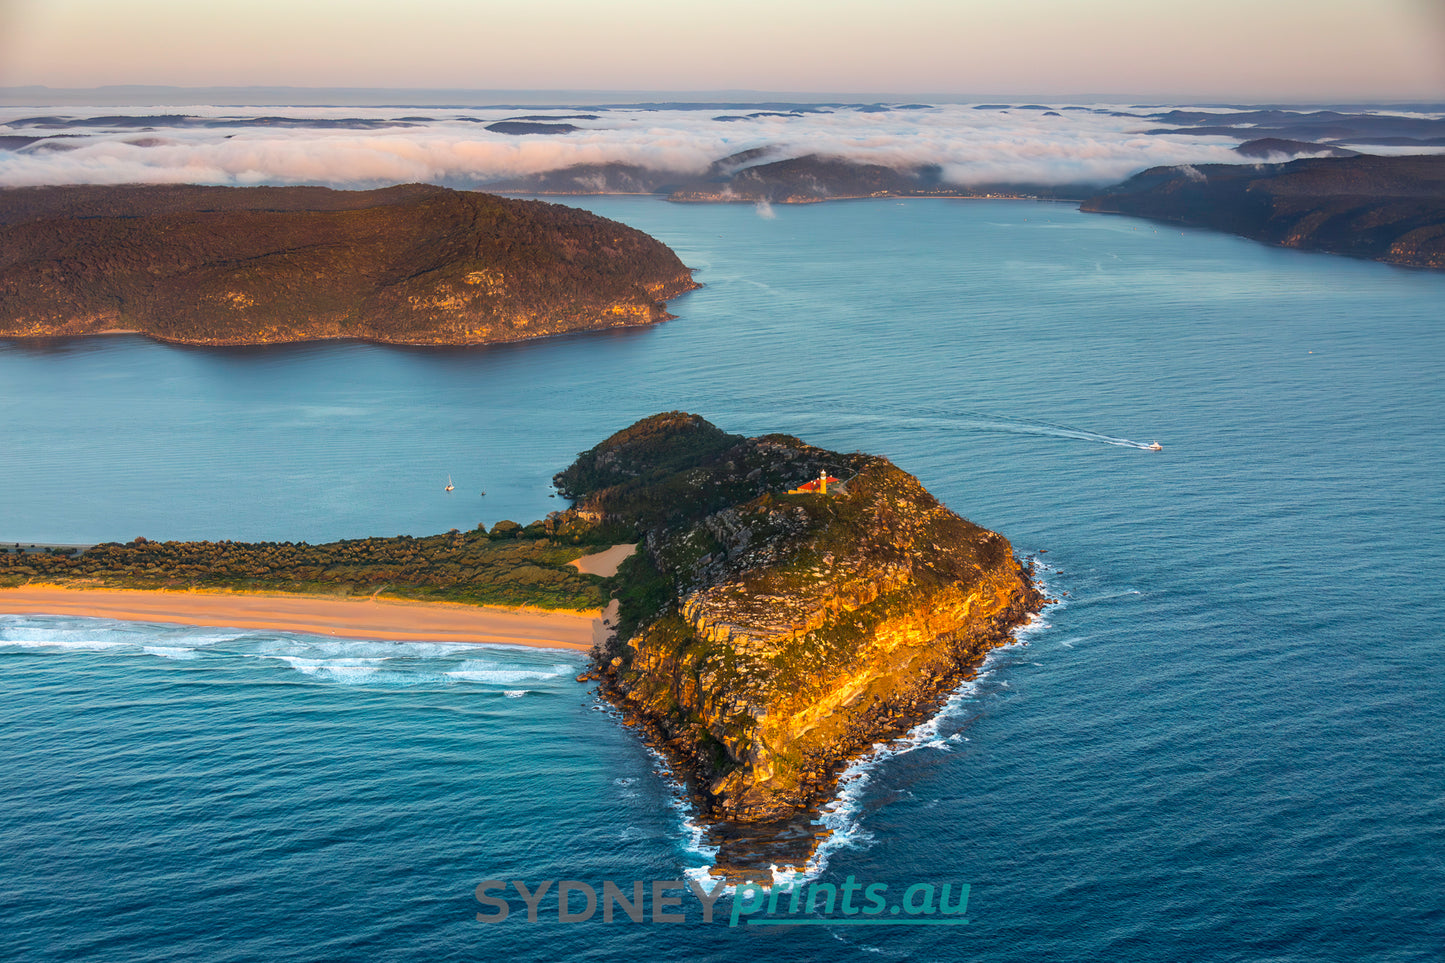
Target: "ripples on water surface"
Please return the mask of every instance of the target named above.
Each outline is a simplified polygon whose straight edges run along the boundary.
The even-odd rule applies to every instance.
[[[658,409],[695,410],[733,432],[787,431],[828,447],[884,452],[954,508],[1009,537],[1020,552],[1046,548],[1051,590],[1068,595],[1021,644],[999,652],[936,725],[852,783],[823,879],[907,884],[919,879],[974,883],[966,928],[744,930],[724,926],[476,924],[471,890],[481,879],[669,879],[704,862],[648,752],[573,681],[574,654],[367,642],[32,617],[0,617],[1,874],[10,946],[32,959],[618,959],[661,951],[700,959],[765,958],[1236,960],[1436,959],[1445,939],[1441,644],[1442,440],[1445,278],[1024,202],[861,202],[778,209],[769,221],[747,207],[694,207],[621,197],[582,202],[669,242],[708,286],[673,303],[679,319],[658,328],[488,349],[436,351],[339,344],[220,351],[167,347],[128,337],[0,346],[0,539],[75,542],[135,537],[303,539],[440,531],[549,512],[549,476],[608,433]]]

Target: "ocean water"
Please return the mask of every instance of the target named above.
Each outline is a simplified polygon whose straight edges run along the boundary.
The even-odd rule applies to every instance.
[[[658,760],[576,681],[575,653],[333,639],[61,618],[0,616],[0,871],[8,957],[39,960],[622,959],[658,952],[695,959],[1435,961],[1445,949],[1445,679],[1442,668],[1445,430],[1445,276],[1265,247],[1240,239],[1024,202],[872,201],[773,209],[670,205],[651,198],[587,198],[576,203],[649,231],[674,247],[707,286],[674,302],[676,320],[655,328],[484,349],[418,350],[343,343],[237,350],[178,349],[127,336],[0,346],[0,541],[86,542],[134,537],[304,539],[431,532],[547,513],[550,475],[612,431],[656,410],[689,409],[734,432],[787,431],[824,446],[886,454],[956,510],[1039,555],[1055,606],[989,663],[933,723],[854,770],[833,813],[818,882],[971,884],[966,926],[728,925],[725,895],[711,924],[687,896],[684,923],[558,922],[550,895],[533,923],[513,890],[508,921],[481,924],[472,890],[483,880],[620,882],[703,878],[709,852]]]

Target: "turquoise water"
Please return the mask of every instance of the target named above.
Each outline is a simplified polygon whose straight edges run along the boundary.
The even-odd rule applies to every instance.
[[[166,347],[128,336],[0,347],[0,539],[61,541],[211,537],[291,539],[430,532],[546,514],[551,474],[608,433],[658,409],[691,409],[737,432],[788,431],[825,446],[885,453],[958,511],[1042,555],[1049,588],[1064,599],[1017,646],[1001,651],[933,726],[849,784],[821,880],[972,883],[966,927],[749,927],[704,922],[689,898],[687,924],[555,923],[525,921],[520,899],[505,924],[478,924],[472,890],[483,879],[663,880],[705,867],[708,858],[654,758],[574,680],[574,655],[0,615],[0,869],[10,944],[23,959],[619,959],[662,951],[699,959],[786,958],[1228,960],[1435,960],[1445,942],[1445,679],[1441,663],[1445,369],[1445,277],[1022,202],[877,201],[776,209],[678,206],[643,198],[597,198],[581,204],[646,230],[673,246],[708,286],[673,303],[678,320],[650,329],[488,349],[435,351],[338,344],[223,351]]]

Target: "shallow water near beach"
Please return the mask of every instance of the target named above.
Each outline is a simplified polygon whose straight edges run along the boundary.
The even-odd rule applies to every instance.
[[[662,952],[697,959],[1435,960],[1445,940],[1445,673],[1441,673],[1445,441],[1445,276],[1259,246],[1246,240],[1024,202],[876,201],[775,208],[670,205],[652,198],[582,198],[574,202],[650,232],[675,248],[707,287],[672,303],[677,319],[659,327],[484,349],[424,350],[341,343],[230,350],[179,349],[128,336],[0,346],[0,540],[72,543],[149,538],[319,539],[441,531],[546,514],[552,474],[611,432],[657,410],[689,409],[736,433],[790,432],[822,446],[886,454],[954,509],[1039,556],[1055,606],[1013,646],[997,651],[934,723],[852,771],[823,849],[822,882],[972,884],[966,926],[728,926],[685,898],[686,923],[559,923],[550,896],[533,924],[518,897],[505,924],[479,924],[473,890],[482,880],[650,881],[702,876],[709,854],[657,759],[576,681],[576,653],[354,640],[31,616],[0,616],[0,869],[11,955],[30,960],[623,959]]]

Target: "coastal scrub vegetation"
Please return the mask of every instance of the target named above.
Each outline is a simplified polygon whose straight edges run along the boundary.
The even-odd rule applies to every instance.
[[[835,510],[829,500],[781,494],[824,471],[848,479],[873,458],[862,454],[844,455],[815,448],[785,434],[752,438],[726,433],[699,416],[674,410],[645,418],[578,456],[573,465],[553,478],[560,493],[577,501],[573,512],[594,522],[615,541],[643,540],[648,548],[625,561],[618,577],[620,613],[613,654],[629,656],[623,644],[638,628],[662,615],[693,589],[790,554],[801,533],[825,527]]]
[[[498,522],[490,532],[481,529],[422,537],[361,538],[314,545],[303,542],[159,541],[138,538],[126,544],[104,543],[77,554],[0,550],[0,586],[12,587],[37,582],[80,587],[297,593],[343,596],[367,596],[565,610],[591,610],[607,605],[611,581],[581,573],[567,563],[599,548],[593,528],[558,515],[524,527],[512,522]]]

